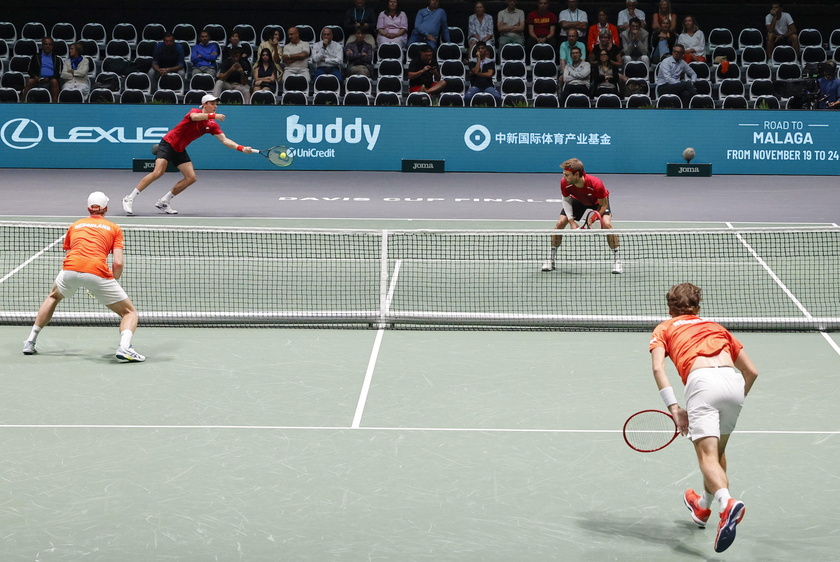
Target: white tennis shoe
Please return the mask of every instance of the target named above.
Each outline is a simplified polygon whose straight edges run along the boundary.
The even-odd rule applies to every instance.
[[[552,271],[555,269],[555,265],[553,260],[549,259],[544,262],[542,266],[541,271],[546,272]]]
[[[129,197],[125,197],[122,201],[123,208],[126,215],[133,215],[133,200]]]
[[[131,346],[126,349],[120,346],[116,350],[115,355],[117,359],[128,362],[144,362],[146,357],[136,352]]]
[[[620,259],[616,259],[613,266],[612,271],[613,274],[622,274],[623,272],[623,265]]]
[[[164,212],[168,214],[178,214],[178,211],[171,207],[171,205],[167,202],[162,200],[158,200],[155,205],[155,207]]]
[[[23,351],[22,349],[24,355],[30,355],[37,354],[36,345],[35,341],[27,340],[23,342]]]

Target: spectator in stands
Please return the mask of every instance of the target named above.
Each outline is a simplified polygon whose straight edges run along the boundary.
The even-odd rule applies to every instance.
[[[591,65],[592,90],[595,97],[605,93],[609,93],[621,95],[621,76],[618,68],[614,66],[613,62],[610,58],[610,52],[606,49],[599,49],[596,58],[596,63]]]
[[[411,60],[408,69],[407,75],[409,83],[409,92],[416,92],[421,91],[431,94],[435,94],[445,89],[446,85],[446,81],[441,79],[440,70],[431,47],[426,44],[420,47],[418,56]]]
[[[672,12],[671,5],[669,0],[660,0],[658,7],[658,11],[653,15],[651,28],[652,32],[658,32],[661,27],[663,21],[669,20],[671,25],[670,26],[671,30],[676,30],[678,23],[677,15]]]
[[[253,69],[253,79],[252,92],[265,89],[269,90],[276,93],[276,75],[275,66],[272,60],[272,54],[270,50],[266,48],[261,50],[256,64]]]
[[[495,46],[493,20],[492,16],[486,13],[483,2],[479,1],[474,4],[474,14],[469,16],[468,20],[467,53],[473,53],[473,48],[480,41],[485,42],[485,46]]]
[[[640,19],[633,17],[629,24],[629,28],[620,33],[620,37],[622,42],[623,60],[625,64],[631,60],[635,61],[639,60],[643,61],[646,65],[650,64],[648,44],[648,39],[649,35],[646,30],[642,29]]]
[[[572,63],[573,58],[571,52],[575,47],[580,50],[585,60],[585,55],[586,51],[584,43],[578,40],[579,36],[576,28],[570,28],[567,35],[567,40],[561,43],[559,47],[559,61],[561,74],[564,71],[566,66]]]
[[[783,11],[781,2],[772,2],[770,13],[766,16],[765,20],[767,32],[767,51],[768,55],[772,54],[773,49],[779,45],[789,45],[793,47],[798,57],[800,48],[798,39],[797,30],[792,17],[789,13]]]
[[[671,57],[667,57],[658,65],[655,80],[658,94],[676,94],[680,96],[684,107],[688,107],[691,97],[697,94],[693,81],[697,80],[697,75],[683,59],[686,49],[678,44],[673,48]],[[690,80],[682,80],[683,75],[687,76]]]
[[[218,44],[210,42],[210,35],[206,30],[202,30],[199,36],[199,42],[191,49],[191,62],[193,67],[191,73],[193,76],[201,73],[208,74],[214,77],[216,76],[216,68],[217,60],[220,54]]]
[[[240,47],[236,47],[231,52],[231,56],[223,61],[219,70],[218,78],[215,84],[214,95],[218,98],[222,91],[233,90],[239,90],[243,95],[244,103],[248,105],[250,98],[250,89],[248,85],[251,75],[252,68],[250,63],[246,58],[242,56],[243,52]]]
[[[387,8],[379,14],[376,26],[378,31],[377,40],[378,45],[385,43],[398,43],[402,49],[405,50],[408,38],[408,21],[406,13],[398,8],[398,0],[388,0]]]
[[[497,28],[500,34],[498,44],[500,48],[509,43],[525,45],[525,39],[524,35],[525,25],[525,16],[523,11],[516,8],[516,0],[507,0],[507,8],[499,12],[497,19]]]
[[[25,101],[27,93],[33,88],[38,87],[47,88],[51,94],[53,102],[57,101],[60,88],[60,84],[59,80],[62,69],[62,65],[61,61],[53,51],[54,41],[51,37],[44,37],[41,41],[41,52],[32,55],[28,69],[28,73],[29,77],[24,87],[21,98]]]
[[[310,47],[308,42],[301,41],[299,31],[296,27],[290,27],[287,33],[289,41],[283,49],[282,60],[285,65],[285,73],[288,75],[303,75],[309,82],[311,78],[309,70],[308,59],[310,55]]]
[[[647,26],[645,13],[641,10],[637,8],[637,0],[626,0],[626,9],[619,12],[617,20],[617,27],[620,32],[626,31],[630,26],[631,19],[636,18],[640,21],[640,26],[644,31]]]
[[[590,52],[589,56],[589,60],[592,71],[593,78],[595,78],[595,67],[604,64],[600,53],[607,53],[607,60],[614,71],[614,73],[618,80],[619,89],[623,89],[623,85],[627,79],[621,72],[623,66],[622,49],[618,45],[613,43],[611,30],[603,29],[600,33],[599,41]],[[595,83],[600,85],[600,82]]]
[[[373,71],[373,67],[372,63],[374,54],[373,47],[364,40],[364,33],[361,28],[357,28],[355,35],[355,41],[348,43],[346,47],[345,52],[348,70],[348,75],[360,74],[371,78]]]
[[[71,43],[68,49],[68,57],[63,60],[63,69],[60,76],[64,82],[61,88],[63,90],[77,90],[81,92],[84,99],[86,99],[90,90],[90,85],[89,74],[92,69],[89,68],[89,59],[83,56],[83,46],[79,43]]]
[[[669,19],[663,19],[660,24],[659,30],[652,33],[651,38],[650,53],[651,61],[654,65],[666,57],[670,55],[671,51],[677,40],[677,34],[671,30],[671,23]]]
[[[677,43],[682,45],[685,49],[685,55],[684,60],[688,63],[696,61],[701,63],[706,61],[705,53],[706,49],[706,45],[704,33],[698,28],[696,20],[692,15],[688,15],[684,18],[683,27],[683,32],[677,37]]]
[[[535,44],[540,44],[545,43],[557,48],[556,30],[558,23],[557,16],[549,10],[549,4],[548,0],[538,0],[538,9],[528,14],[526,21],[528,33],[526,37],[526,50],[530,51]]]
[[[571,62],[564,67],[563,74],[563,93],[561,103],[565,103],[565,99],[571,92],[579,92],[591,95],[590,87],[591,77],[591,67],[589,63],[583,59],[583,53],[579,46],[575,46],[571,48]],[[576,31],[572,29],[569,34],[570,39],[572,34],[571,32]]]
[[[261,43],[258,48],[258,52],[261,53],[264,49],[268,49],[271,54],[271,59],[275,67],[275,76],[277,81],[280,82],[283,74],[282,61],[283,48],[280,44],[281,36],[281,32],[278,30],[274,30],[269,38]]]
[[[567,37],[569,28],[578,30],[578,37],[585,37],[588,27],[588,16],[585,11],[578,9],[578,0],[568,0],[567,4],[567,8],[561,11],[558,18],[559,22],[558,27],[558,32],[559,42],[565,41]]]
[[[361,27],[365,35],[365,41],[372,46],[376,47],[376,40],[374,36],[377,27],[376,14],[375,10],[371,9],[366,6],[366,0],[354,0],[354,5],[345,12],[343,25],[345,36],[349,38],[355,34],[355,30],[357,26]]]
[[[620,45],[620,40],[618,28],[614,25],[608,22],[608,15],[606,11],[602,9],[598,11],[598,21],[589,28],[587,40],[587,52],[591,53],[593,49],[599,42],[601,33],[605,30],[609,31],[611,38],[611,43],[617,46]]]
[[[414,28],[409,39],[409,43],[420,42],[426,42],[432,49],[436,49],[441,42],[450,42],[450,37],[448,28],[447,17],[445,11],[439,7],[441,0],[429,0],[429,6],[417,12]]]
[[[156,87],[160,76],[170,73],[177,73],[184,77],[185,73],[185,53],[182,45],[175,42],[173,33],[167,33],[163,35],[163,40],[156,45],[152,57],[153,59],[152,66],[148,73],[153,87]]]
[[[241,44],[241,40],[238,32],[232,32],[228,39],[229,41],[227,46],[222,49],[222,61],[230,57],[234,48],[241,48],[243,57],[248,58],[251,53],[247,50],[245,46]]]
[[[495,89],[493,80],[495,75],[495,63],[493,58],[489,56],[487,46],[484,41],[477,41],[475,44],[475,59],[470,61],[470,86],[465,95],[465,102],[468,106],[470,101],[475,94],[479,92],[486,92],[491,94],[497,100],[497,105],[501,105],[501,94]]]
[[[820,101],[820,108],[825,109],[840,109],[840,79],[837,78],[836,66],[833,60],[821,64],[822,76],[818,81],[822,97]]]
[[[321,41],[313,44],[312,49],[312,60],[315,66],[314,77],[324,74],[331,74],[337,77],[340,83],[344,82],[341,70],[344,62],[341,45],[333,41],[333,33],[330,28],[324,27],[321,33]]]

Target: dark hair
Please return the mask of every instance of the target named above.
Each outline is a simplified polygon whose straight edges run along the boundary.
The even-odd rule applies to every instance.
[[[671,287],[666,296],[666,300],[669,308],[669,313],[674,316],[683,315],[696,315],[699,311],[702,298],[700,288],[690,283],[683,283]]]
[[[641,21],[638,17],[634,17],[629,19],[628,24],[638,23],[641,27]]]
[[[424,44],[419,47],[418,50],[421,53],[428,52],[432,52],[432,49],[428,44]]]

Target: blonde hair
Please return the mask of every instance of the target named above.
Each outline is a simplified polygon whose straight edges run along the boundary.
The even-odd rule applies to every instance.
[[[566,170],[580,173],[581,176],[585,175],[584,165],[579,159],[575,158],[571,158],[562,163],[561,167]]]
[[[683,315],[696,315],[700,309],[700,302],[702,299],[700,288],[690,283],[683,283],[671,287],[666,296],[670,314],[674,316]]]

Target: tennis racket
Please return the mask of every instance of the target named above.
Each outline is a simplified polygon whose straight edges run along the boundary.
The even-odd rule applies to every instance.
[[[623,427],[623,437],[628,446],[637,451],[646,453],[658,451],[664,448],[674,441],[679,433],[676,422],[670,414],[659,410],[644,410],[634,414],[628,418]]]
[[[279,167],[286,167],[292,164],[294,160],[293,150],[287,147],[280,145],[267,149],[258,151],[258,153],[264,156],[272,163]]]
[[[600,229],[602,226],[602,218],[601,214],[597,211],[592,209],[587,209],[583,214],[581,218],[581,229]]]

